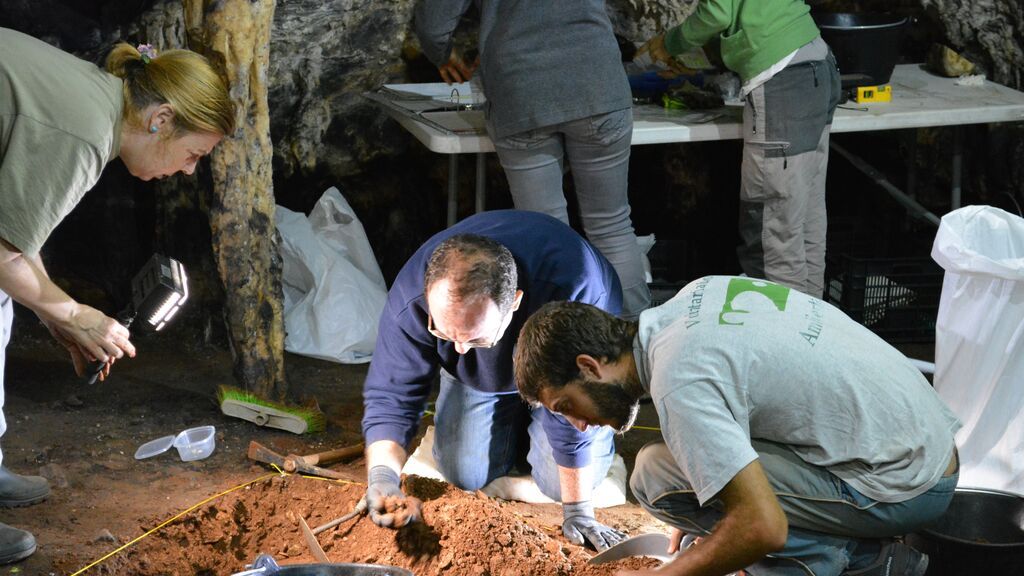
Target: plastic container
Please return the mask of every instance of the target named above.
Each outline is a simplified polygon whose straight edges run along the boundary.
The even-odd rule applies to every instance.
[[[880,86],[888,83],[900,54],[900,46],[904,30],[909,21],[906,16],[878,13],[826,13],[813,16],[823,37],[835,55],[840,73],[842,89],[848,89],[863,86]]]
[[[203,426],[192,428],[182,431],[175,439],[173,445],[177,450],[182,461],[191,461],[203,459],[207,457],[213,452],[215,445],[215,430],[214,426]]]
[[[145,443],[138,448],[134,456],[138,460],[158,455],[169,450],[172,446],[176,448],[182,461],[191,461],[198,460],[208,457],[213,451],[215,447],[215,426],[201,426],[184,430],[176,435],[165,436]]]
[[[176,437],[173,435],[169,435],[145,443],[138,448],[134,455],[135,459],[139,460],[158,455],[170,449],[173,444]]]

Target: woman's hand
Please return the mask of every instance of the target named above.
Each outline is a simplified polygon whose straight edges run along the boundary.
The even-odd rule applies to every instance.
[[[100,374],[101,381],[105,378],[116,360],[125,356],[134,357],[136,351],[129,338],[130,334],[126,327],[92,307],[76,303],[72,313],[67,320],[45,322],[54,338],[68,350],[78,376],[84,376],[89,363],[95,361],[102,361],[105,365]]]
[[[686,67],[679,63],[667,50],[664,44],[664,34],[660,34],[651,38],[637,50],[634,60],[641,57],[646,54],[649,59],[654,62],[660,63],[669,69],[658,73],[661,77],[671,78],[680,75],[693,75],[696,71]]]
[[[467,65],[459,54],[453,50],[448,62],[439,68],[440,75],[445,82],[449,84],[465,82],[471,78],[479,64],[479,56],[471,65]]]

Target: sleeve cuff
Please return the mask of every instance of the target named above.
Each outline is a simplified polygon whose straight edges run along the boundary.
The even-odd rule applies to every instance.
[[[404,448],[408,449],[408,443],[415,432],[411,432],[405,427],[395,424],[376,424],[371,427],[364,429],[363,433],[364,437],[364,442],[368,446],[375,442],[384,440],[396,442]]]
[[[670,29],[664,36],[664,45],[666,49],[673,57],[686,52],[696,46],[689,42],[684,37],[682,27],[684,26],[680,25]]]

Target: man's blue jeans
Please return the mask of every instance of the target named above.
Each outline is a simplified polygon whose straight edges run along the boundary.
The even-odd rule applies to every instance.
[[[433,455],[440,471],[447,481],[464,490],[478,490],[493,480],[512,472],[523,442],[529,441],[527,460],[532,467],[532,475],[542,493],[556,501],[561,501],[558,468],[552,457],[552,450],[540,420],[532,415],[544,407],[531,409],[516,393],[495,394],[477,391],[463,384],[442,370],[440,391],[435,410],[435,437]],[[613,431],[605,426],[597,432],[591,445],[591,464],[595,486],[605,478],[614,456]]]
[[[623,317],[634,319],[650,305],[650,292],[645,279],[641,254],[631,220],[628,198],[628,175],[632,130],[632,108],[628,108],[537,129],[502,138],[495,138],[490,125],[488,129],[509,184],[515,208],[545,213],[569,224],[566,199],[563,192],[564,163],[567,158],[572,173],[582,226],[587,238],[604,256],[617,272],[623,289]]]
[[[844,571],[866,567],[879,553],[879,539],[908,533],[938,518],[948,507],[958,480],[958,472],[943,478],[930,490],[905,502],[883,503],[868,498],[823,468],[807,464],[786,446],[753,439],[752,445],[789,522],[789,530],[786,547],[746,570],[754,576],[837,576]],[[702,507],[664,442],[658,441],[645,445],[638,454],[630,483],[631,489],[641,505],[657,518],[689,534],[708,535],[723,515],[721,501],[713,500]]]

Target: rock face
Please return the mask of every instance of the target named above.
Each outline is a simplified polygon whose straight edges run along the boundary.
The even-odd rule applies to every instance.
[[[989,72],[989,79],[1018,89],[1024,87],[1022,75],[1024,71],[1024,13],[1018,0],[975,0],[966,2],[954,0],[921,0],[921,4],[934,12],[942,23],[950,45],[958,50],[965,50],[971,60],[983,65]],[[983,60],[975,60],[982,55]]]
[[[403,76],[404,66],[399,54],[408,36],[413,4],[412,0],[375,1],[371,0],[298,0],[279,3],[272,37],[269,79],[275,152],[285,177],[297,171],[310,171],[324,163],[332,174],[347,175],[361,171],[365,163],[376,155],[393,151],[386,143],[373,138],[384,121],[362,93]]]

